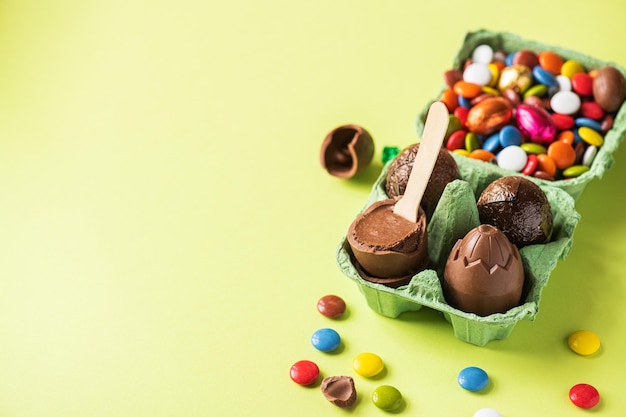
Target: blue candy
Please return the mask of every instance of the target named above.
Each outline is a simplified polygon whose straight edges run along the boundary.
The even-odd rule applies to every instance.
[[[532,74],[535,79],[538,83],[543,84],[549,87],[558,87],[558,82],[555,77],[552,73],[537,65],[532,70]]]
[[[493,134],[485,139],[483,143],[483,149],[495,154],[496,153],[501,149],[499,132],[494,134]]]
[[[512,53],[508,54],[505,59],[505,65],[508,66],[512,66],[513,64],[513,58],[515,54],[513,51]]]
[[[489,379],[488,375],[483,369],[476,367],[467,367],[460,371],[458,378],[458,382],[461,387],[467,390],[472,391],[479,391],[486,387],[488,383]]]
[[[521,145],[522,141],[522,136],[520,131],[516,127],[509,125],[502,127],[499,133],[499,139],[500,145],[504,148],[513,145],[517,146]]]
[[[458,96],[458,102],[461,107],[470,108],[472,107],[471,100],[468,98],[462,96]]]
[[[575,119],[575,126],[580,127],[587,127],[592,129],[596,131],[597,132],[602,133],[602,129],[601,124],[596,121],[592,119],[583,117],[580,117]]]
[[[341,339],[339,335],[335,330],[328,328],[323,328],[314,332],[311,338],[311,344],[317,349],[324,352],[329,352],[333,351],[339,347],[341,342]]]

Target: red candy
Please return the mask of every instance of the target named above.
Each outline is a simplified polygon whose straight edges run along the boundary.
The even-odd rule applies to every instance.
[[[592,386],[588,384],[577,384],[572,387],[569,392],[569,397],[572,403],[578,407],[588,409],[594,407],[599,402],[600,398],[599,392]]]
[[[522,174],[530,176],[531,175],[536,171],[538,164],[537,156],[533,154],[529,154],[527,160],[526,164],[521,172],[522,172]]]
[[[581,106],[579,111],[582,117],[584,117],[596,120],[601,120],[605,114],[603,109],[594,101],[585,102],[581,103]]]
[[[449,137],[446,143],[446,148],[451,151],[465,148],[465,137],[467,133],[465,130],[459,130],[452,133]]]
[[[461,121],[462,126],[465,126],[469,109],[465,107],[458,107],[454,110],[453,114]]]
[[[573,128],[575,123],[574,118],[568,115],[561,114],[557,113],[553,113],[551,116],[557,130],[567,130]]]
[[[290,369],[290,376],[292,380],[296,383],[300,385],[310,385],[314,383],[318,378],[320,374],[319,368],[314,362],[306,360],[301,360],[292,365]]]
[[[586,73],[577,73],[572,76],[571,80],[572,88],[576,93],[582,96],[591,96],[593,93],[593,79]]]

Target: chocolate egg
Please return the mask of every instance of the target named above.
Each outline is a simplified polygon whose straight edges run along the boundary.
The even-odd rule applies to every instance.
[[[503,233],[494,226],[482,224],[470,231],[464,238],[457,241],[447,260],[444,271],[444,278],[442,284],[445,299],[450,305],[460,310],[484,316],[496,313],[503,313],[519,304],[524,284],[524,271],[522,261],[517,247],[511,243]]]
[[[516,64],[504,68],[501,72],[498,84],[498,88],[502,91],[510,88],[520,95],[522,93],[532,85],[533,80],[530,68],[524,65]]]
[[[482,135],[487,136],[499,130],[510,122],[513,111],[513,107],[510,101],[503,97],[492,97],[481,101],[471,108],[468,113],[466,121],[466,126],[468,130],[478,135]]]
[[[516,108],[515,117],[519,130],[532,141],[545,146],[549,145],[554,139],[557,131],[554,122],[548,113],[542,108],[525,104],[521,104]]]
[[[626,98],[626,80],[623,74],[614,67],[608,66],[602,68],[597,71],[597,74],[593,81],[593,96],[596,102],[607,112],[613,112],[618,110]]]
[[[535,183],[521,176],[509,176],[496,179],[485,188],[478,199],[477,206],[481,222],[495,226],[503,232],[511,242],[519,248],[529,245],[544,243],[549,240],[552,232],[553,220],[550,204],[543,190]]]
[[[442,148],[439,152],[436,163],[421,201],[421,205],[426,215],[427,219],[430,219],[443,192],[447,184],[452,181],[461,177],[456,162],[447,149]],[[394,198],[404,194],[408,181],[419,147],[419,143],[410,146],[406,148],[392,161],[387,174],[385,186],[386,193],[390,198]]]
[[[320,161],[322,166],[327,170],[329,174],[342,178],[351,178],[370,164],[373,157],[375,148],[373,140],[371,136],[363,127],[352,124],[337,127],[327,134],[322,144],[320,155]]]

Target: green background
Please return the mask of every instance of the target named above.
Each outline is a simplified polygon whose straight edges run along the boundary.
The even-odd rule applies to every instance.
[[[624,391],[626,231],[622,177],[626,176],[626,149],[618,149],[614,165],[601,180],[592,181],[576,205],[581,217],[570,256],[557,266],[544,293],[536,322],[521,321],[508,339],[477,347],[455,339],[450,325],[435,311],[425,309],[390,320],[369,310],[356,286],[339,271],[333,255],[337,244],[364,203],[381,168],[380,153],[384,145],[404,147],[418,140],[414,127],[417,114],[442,86],[442,73],[448,69],[467,31],[482,29],[513,32],[530,39],[575,50],[625,66],[624,27],[626,8],[622,0],[501,2],[497,1],[229,1],[8,1],[0,1],[0,417],[141,416],[384,416],[367,398],[378,384],[396,385],[406,399],[401,416],[470,416],[481,407],[496,407],[504,417],[544,416],[623,415],[626,410]],[[363,174],[349,181],[331,177],[319,165],[319,149],[326,132],[343,123],[360,123],[376,140],[376,162]],[[288,378],[290,365],[300,359],[316,360],[324,375],[354,374],[360,399],[352,410],[340,410],[325,401],[317,387],[299,387]],[[593,357],[580,357],[568,349],[566,337],[582,327],[598,333],[603,348]],[[386,372],[375,380],[358,377],[351,369],[352,357],[363,351],[377,352],[386,362]],[[580,381],[596,385],[603,399],[593,411],[579,410],[568,401],[568,389]],[[455,382],[459,369],[479,365],[491,375],[491,385],[481,393],[464,392]],[[349,305],[346,317],[335,322],[316,313],[316,300],[329,292],[342,296]],[[333,354],[317,352],[308,340],[319,327],[333,327],[343,336],[343,346]]]

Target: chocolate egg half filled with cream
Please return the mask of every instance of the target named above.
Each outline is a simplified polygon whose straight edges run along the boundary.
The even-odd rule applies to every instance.
[[[427,219],[430,219],[447,184],[452,181],[461,177],[456,162],[447,149],[441,148],[420,205],[426,214]],[[386,177],[385,190],[387,194],[390,198],[398,197],[404,194],[414,163],[419,147],[419,142],[402,150],[391,163]]]
[[[551,236],[553,225],[553,218],[550,204],[543,190],[536,184],[522,176],[508,176],[496,179],[485,188],[478,199],[477,205],[480,221],[494,226],[504,233],[511,242],[519,248],[533,244],[539,244],[547,242]]]
[[[457,241],[448,258],[445,267],[442,285],[446,301],[452,306],[460,310],[482,316],[498,313],[503,313],[519,304],[524,284],[524,271],[522,261],[517,247],[511,243],[503,233],[494,226],[483,224],[469,231],[464,238]]]

